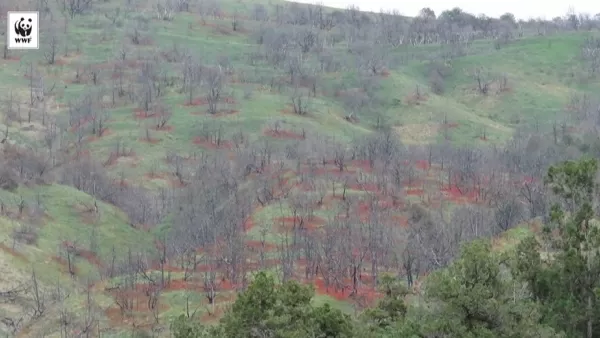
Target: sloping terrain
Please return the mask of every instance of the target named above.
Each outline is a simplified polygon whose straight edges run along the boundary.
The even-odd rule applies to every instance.
[[[600,82],[593,76],[600,64],[585,55],[598,37],[597,30],[535,34],[535,24],[526,25],[524,36],[469,38],[432,43],[372,44],[351,25],[354,19],[374,31],[380,16],[345,12],[348,23],[330,24],[342,11],[323,9],[326,19],[311,25],[305,16],[316,17],[317,8],[279,2],[202,1],[181,9],[156,7],[153,2],[115,1],[92,2],[94,7],[68,10],[53,3],[41,9],[44,42],[40,51],[7,51],[0,61],[0,89],[4,103],[0,129],[4,134],[0,199],[0,290],[7,300],[0,306],[1,330],[28,336],[97,331],[116,335],[142,329],[165,333],[170,319],[185,311],[198,312],[204,322],[218,318],[256,270],[267,270],[282,279],[298,279],[315,286],[320,302],[330,302],[352,314],[377,299],[376,280],[382,272],[393,272],[412,282],[434,267],[433,263],[411,272],[399,262],[414,236],[411,226],[428,224],[422,210],[435,214],[448,227],[431,233],[450,233],[450,219],[483,210],[499,210],[512,194],[540,183],[526,171],[509,171],[505,165],[491,166],[484,157],[432,147],[438,145],[484,147],[505,144],[519,128],[550,131],[559,124],[575,134],[573,113],[586,95],[600,90]],[[521,215],[498,228],[456,240],[431,260],[450,260],[461,240],[495,234],[529,218]],[[493,213],[481,217],[496,220]]]

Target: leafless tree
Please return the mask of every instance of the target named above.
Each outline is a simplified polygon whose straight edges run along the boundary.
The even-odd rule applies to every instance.
[[[157,90],[157,77],[158,73],[157,66],[154,62],[147,61],[142,64],[140,74],[138,78],[139,87],[137,95],[140,109],[148,113],[150,112],[152,107],[155,100],[158,95]]]
[[[94,302],[92,292],[92,286],[90,282],[88,282],[88,286],[86,290],[85,313],[81,330],[81,333],[87,337],[91,337],[93,333],[92,331],[97,324],[97,311]]]
[[[93,0],[62,0],[62,5],[63,11],[67,10],[66,11],[72,20],[76,15],[84,14],[84,13],[91,10],[93,6]],[[61,0],[56,0],[59,1]]]
[[[156,122],[155,125],[157,130],[165,127],[172,115],[171,110],[165,105],[161,102],[159,101],[154,103],[152,110]]]
[[[33,307],[33,317],[36,318],[43,316],[46,311],[46,296],[44,292],[39,284],[38,278],[34,269],[32,272],[31,278],[33,298],[34,302]]]
[[[310,52],[313,48],[318,46],[319,40],[320,39],[318,31],[316,31],[311,28],[303,28],[296,31],[295,40],[302,54],[306,54]]]
[[[269,13],[266,7],[262,4],[255,4],[254,3],[252,16],[253,20],[258,21],[268,21],[269,17]]]
[[[54,28],[51,28],[49,36],[43,41],[47,41],[47,43],[44,47],[44,55],[46,62],[50,65],[54,65],[57,59],[58,53],[59,44],[60,42],[58,34]]]
[[[176,6],[175,1],[176,0],[158,0],[154,6],[154,7],[156,14],[157,19],[166,21],[170,21],[173,19],[175,7]]]
[[[74,316],[66,302],[70,295],[61,284],[59,279],[56,284],[56,287],[53,293],[53,297],[55,301],[58,305],[58,318],[62,337],[63,336],[68,336],[70,330],[74,320]]]
[[[476,82],[478,92],[483,95],[487,95],[489,93],[490,87],[493,81],[490,79],[488,74],[485,74],[485,70],[481,69],[482,68],[477,68],[475,71],[474,78]]]
[[[494,211],[495,220],[498,228],[498,232],[506,231],[516,225],[520,222],[524,220],[523,210],[523,206],[521,202],[517,199],[517,196],[512,196],[508,195],[503,198],[498,204]]]
[[[290,95],[290,99],[292,107],[294,114],[303,116],[308,114],[310,105],[310,98],[307,96],[302,88],[297,87],[293,89]]]
[[[220,99],[221,99],[225,81],[225,74],[223,74],[222,69],[219,65],[218,67],[207,68],[205,72],[206,72],[206,80],[205,85],[207,90],[208,112],[211,114],[216,114],[218,111],[218,104]]]
[[[595,77],[600,70],[600,38],[592,38],[587,38],[582,47],[581,53],[584,60],[588,66],[590,77]]]
[[[357,42],[350,46],[350,52],[356,57],[357,66],[368,74],[373,75],[378,75],[385,69],[386,61],[385,52],[382,47],[372,43],[362,42]]]
[[[192,0],[176,0],[175,3],[175,8],[177,12],[189,12],[190,10],[190,5],[194,4],[194,1]]]
[[[405,36],[405,32],[408,28],[408,23],[405,21],[397,10],[394,10],[390,12],[383,12],[379,13],[377,25],[380,31],[383,41],[385,41],[394,48],[399,46],[404,42]]]
[[[202,80],[203,69],[202,65],[191,56],[189,56],[184,59],[182,66],[182,86],[181,91],[187,93],[188,99],[188,104],[190,105],[193,103],[197,88],[201,84]]]

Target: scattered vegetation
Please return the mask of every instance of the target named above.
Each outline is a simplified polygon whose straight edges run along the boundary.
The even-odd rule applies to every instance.
[[[83,0],[2,4],[0,13],[22,6],[40,11],[40,51],[3,50],[0,71],[0,298],[0,332],[9,335],[74,337],[151,335],[185,337],[407,337],[411,336],[492,337],[572,337],[597,335],[596,188],[597,163],[589,158],[599,157],[597,97],[591,95],[600,89],[599,17],[571,14],[551,20],[517,20],[509,12],[498,19],[472,15],[457,8],[438,14],[425,7],[415,19],[394,12],[366,13],[355,7],[340,9],[283,2],[190,0],[147,2]]]

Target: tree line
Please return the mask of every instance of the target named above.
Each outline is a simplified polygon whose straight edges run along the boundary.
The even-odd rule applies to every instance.
[[[217,325],[204,327],[192,317],[181,316],[172,323],[171,330],[176,338],[223,337],[583,337],[590,338],[598,334],[599,316],[598,308],[600,263],[598,256],[600,233],[597,222],[598,208],[598,160],[585,158],[573,161],[567,161],[551,166],[544,177],[544,183],[557,199],[549,211],[549,219],[540,234],[530,235],[508,250],[494,250],[488,239],[479,239],[463,245],[457,257],[445,268],[429,274],[420,292],[410,291],[394,276],[383,276],[378,286],[384,295],[375,307],[367,309],[353,318],[327,305],[315,306],[310,302],[314,294],[311,288],[292,281],[275,286],[273,277],[263,272],[256,274],[251,284],[238,298]]]

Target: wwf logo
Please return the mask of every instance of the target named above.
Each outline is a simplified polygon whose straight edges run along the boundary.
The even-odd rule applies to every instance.
[[[40,30],[39,21],[39,12],[31,11],[26,11],[18,12],[8,12],[6,23],[7,27],[7,48],[10,49],[22,50],[35,49],[39,49],[39,28]]]
[[[30,18],[26,20],[23,17],[19,19],[21,20],[16,21],[14,25],[15,31],[17,34],[24,38],[26,38],[30,36],[33,28],[32,19]]]

